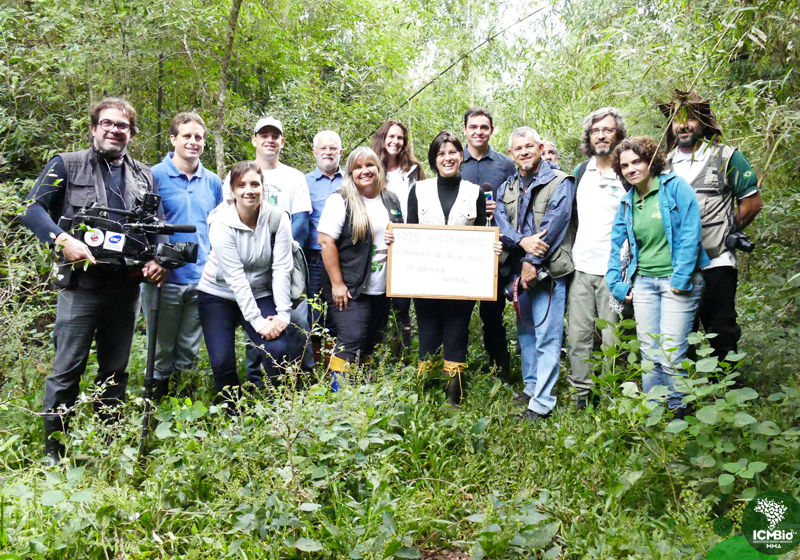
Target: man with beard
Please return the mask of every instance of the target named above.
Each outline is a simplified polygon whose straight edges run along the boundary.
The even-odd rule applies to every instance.
[[[615,107],[605,107],[590,113],[583,121],[582,143],[581,150],[590,158],[575,168],[576,188],[577,231],[572,253],[575,271],[568,297],[568,348],[571,370],[568,380],[573,388],[576,408],[584,409],[590,400],[593,382],[590,377],[593,369],[589,360],[593,351],[600,349],[600,341],[604,347],[614,346],[613,330],[619,316],[612,312],[609,306],[610,293],[605,280],[611,247],[611,230],[621,200],[626,191],[611,165],[611,152],[626,136],[625,119]],[[610,325],[598,333],[595,322],[598,318],[606,320]]]
[[[309,288],[308,299],[317,298],[321,305],[321,275],[324,267],[321,255],[321,247],[318,241],[318,233],[317,229],[322,211],[329,196],[339,190],[342,185],[342,174],[340,168],[340,163],[343,152],[341,140],[336,132],[329,130],[324,130],[317,133],[313,140],[313,153],[317,162],[316,170],[305,175],[311,199],[312,209],[309,221],[309,234],[304,249],[309,271],[309,277],[308,284]],[[312,340],[316,360],[320,359],[320,336],[314,336]],[[310,320],[313,328],[320,320],[320,312],[312,307]],[[325,322],[328,329],[333,327]]]
[[[712,262],[702,270],[705,286],[694,330],[698,330],[700,321],[706,332],[718,335],[709,340],[715,356],[722,362],[729,352],[736,352],[741,330],[737,323],[735,300],[738,276],[735,248],[736,235],[752,222],[763,206],[756,175],[745,156],[735,148],[722,143],[722,132],[708,101],[694,92],[683,92],[676,90],[674,100],[667,104],[660,104],[659,108],[669,121],[666,136],[669,151],[665,172],[673,172],[687,181],[694,189],[699,199],[701,211],[703,246]]]
[[[90,109],[90,147],[82,151],[57,154],[45,167],[27,198],[30,203],[21,220],[42,242],[52,243],[58,255],[58,275],[55,283],[59,288],[53,338],[56,349],[52,373],[46,378],[43,405],[46,460],[56,465],[64,455],[65,445],[52,436],[57,432],[64,432],[80,390],[80,380],[86,368],[93,341],[96,345],[97,375],[95,383],[101,391],[100,399],[95,402],[95,410],[105,422],[115,421],[114,409],[124,400],[129,375],[126,371],[139,309],[140,280],[145,279],[159,285],[169,273],[152,259],[139,270],[129,269],[117,259],[95,259],[88,245],[98,247],[114,235],[105,236],[98,230],[83,232],[72,228],[74,216],[81,210],[94,204],[122,211],[131,211],[141,203],[146,193],[159,194],[150,169],[126,154],[128,145],[137,132],[136,111],[127,101],[117,98],[106,98]],[[126,218],[111,211],[108,220],[124,223]],[[165,236],[152,236],[151,242],[166,241]]]
[[[536,131],[528,127],[520,127],[513,132],[509,141],[509,154],[519,170],[498,189],[496,218],[505,250],[501,258],[502,268],[516,276],[510,288],[517,313],[517,336],[521,351],[524,388],[514,401],[527,407],[520,419],[534,422],[549,416],[556,404],[553,390],[558,377],[563,328],[567,277],[574,269],[570,255],[574,234],[571,219],[574,197],[574,185],[572,177],[552,168],[548,161],[541,159],[542,143]]]

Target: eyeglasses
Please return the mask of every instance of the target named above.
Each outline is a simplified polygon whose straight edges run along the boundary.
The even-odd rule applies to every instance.
[[[112,131],[116,127],[117,130],[122,133],[126,133],[130,131],[131,127],[130,123],[120,122],[116,122],[106,119],[99,121],[100,127],[105,131]]]
[[[590,135],[592,136],[596,136],[600,134],[601,132],[605,135],[610,135],[615,132],[616,132],[617,128],[609,128],[603,127],[605,128],[593,128],[589,130]]]

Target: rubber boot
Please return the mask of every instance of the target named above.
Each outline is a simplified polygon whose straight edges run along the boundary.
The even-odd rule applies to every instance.
[[[418,365],[418,381],[421,381],[427,372],[429,372],[432,368],[432,362],[424,360],[419,360]]]
[[[510,373],[510,356],[508,356],[500,362],[497,362],[498,370],[496,374],[497,378],[501,380],[504,384],[510,386],[512,385]]]
[[[56,466],[65,455],[65,445],[50,436],[56,432],[66,433],[65,424],[60,416],[56,415],[46,415],[44,419],[45,445],[45,459],[48,466]]]
[[[403,326],[401,329],[401,339],[402,349],[406,350],[411,348],[411,326]]]
[[[443,368],[448,377],[445,387],[445,391],[449,405],[454,408],[460,408],[463,397],[463,387],[462,376],[467,364],[445,360]]]
[[[345,360],[337,356],[332,356],[330,362],[330,373],[332,377],[332,381],[331,388],[332,392],[337,392],[340,386],[339,379],[345,373],[349,371],[351,365]]]
[[[160,402],[162,398],[168,396],[169,392],[170,378],[162,379],[154,378],[153,401],[156,405]]]

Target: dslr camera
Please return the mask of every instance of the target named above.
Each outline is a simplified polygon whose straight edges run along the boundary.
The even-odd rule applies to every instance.
[[[522,288],[519,274],[515,274],[512,278],[508,285],[504,286],[504,294],[506,299],[513,302],[515,298],[515,294],[519,295],[520,288]],[[542,266],[537,269],[537,280],[535,286],[543,283],[550,279],[550,274],[548,270]],[[530,284],[528,290],[533,286]]]
[[[751,253],[755,247],[755,243],[748,238],[742,231],[734,230],[732,233],[728,234],[725,240],[725,247],[731,251],[738,250],[748,253]]]
[[[151,193],[146,193],[140,205],[130,211],[93,205],[78,212],[71,220],[71,227],[74,237],[84,242],[98,261],[136,269],[153,260],[166,269],[172,270],[197,261],[198,246],[195,242],[150,243],[146,234],[171,235],[175,233],[195,233],[195,226],[180,224],[170,224],[158,218],[157,213],[162,196]],[[109,214],[126,217],[126,221],[122,223],[109,219]]]

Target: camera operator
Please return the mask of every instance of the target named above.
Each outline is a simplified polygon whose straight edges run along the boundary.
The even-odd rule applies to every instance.
[[[737,324],[735,300],[738,277],[736,250],[752,251],[754,245],[740,232],[753,221],[763,206],[756,175],[745,156],[735,148],[722,143],[722,132],[708,101],[693,92],[676,91],[674,100],[667,104],[660,104],[659,108],[669,121],[666,134],[669,152],[664,173],[673,172],[692,186],[699,200],[701,214],[703,246],[712,263],[702,269],[705,286],[693,331],[697,331],[701,322],[705,331],[718,335],[709,341],[716,357],[722,362],[730,351],[736,352],[742,329]],[[738,212],[733,201],[738,204]]]
[[[520,419],[533,422],[548,417],[557,403],[553,392],[558,376],[564,324],[567,276],[575,271],[570,254],[575,232],[571,221],[575,191],[573,177],[551,167],[550,163],[541,158],[543,144],[537,132],[528,126],[515,129],[509,140],[509,154],[519,171],[499,187],[497,194],[497,208],[495,216],[506,252],[501,257],[502,267],[518,275],[506,292],[511,291],[518,317],[517,328],[522,360],[522,372],[525,388],[514,400],[527,407]]]
[[[56,464],[64,454],[64,445],[50,437],[54,432],[65,432],[63,407],[70,408],[75,404],[93,340],[96,344],[98,368],[96,384],[104,386],[100,402],[95,402],[95,410],[105,422],[115,417],[108,407],[114,407],[124,400],[128,377],[126,370],[139,306],[139,283],[143,278],[154,283],[162,283],[168,272],[153,260],[139,270],[131,270],[120,264],[111,264],[95,258],[87,245],[69,233],[75,213],[95,202],[101,206],[122,210],[132,210],[147,192],[158,193],[150,169],[126,154],[126,148],[136,132],[136,112],[126,100],[108,97],[90,109],[90,129],[91,147],[81,151],[57,154],[46,166],[27,198],[31,202],[21,220],[42,242],[53,243],[58,254],[58,275],[55,283],[59,288],[54,332],[55,356],[52,373],[46,380],[43,407],[46,459]],[[125,223],[124,217],[109,212],[109,220]]]

